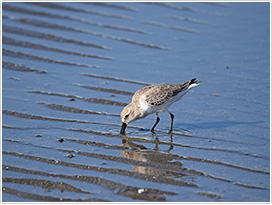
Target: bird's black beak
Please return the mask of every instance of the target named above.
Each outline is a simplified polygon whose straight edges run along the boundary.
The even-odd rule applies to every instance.
[[[125,130],[127,126],[127,124],[123,122],[120,132],[120,134],[125,134]]]

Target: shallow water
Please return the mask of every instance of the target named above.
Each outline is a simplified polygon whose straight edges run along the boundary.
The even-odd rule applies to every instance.
[[[47,3],[3,3],[2,117],[2,202],[65,201],[103,201],[126,202],[155,201],[180,202],[241,202],[270,201],[270,168],[269,107],[270,76],[269,57],[269,3]],[[126,136],[119,135],[121,123],[119,115],[124,105],[130,102],[133,93],[146,85],[156,83],[181,83],[187,81],[195,77],[203,82],[171,107],[171,112],[175,115],[173,135],[166,134],[169,128],[170,120],[167,114],[160,114],[161,120],[154,134],[149,131],[155,121],[155,114],[133,123],[126,129]]]

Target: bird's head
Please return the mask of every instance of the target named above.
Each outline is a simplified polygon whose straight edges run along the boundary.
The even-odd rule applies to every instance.
[[[140,113],[136,112],[132,104],[130,104],[125,107],[124,108],[121,113],[120,115],[122,123],[123,123],[122,126],[120,133],[123,134],[124,134],[125,130],[127,126],[127,124],[131,123],[138,119],[139,119]]]

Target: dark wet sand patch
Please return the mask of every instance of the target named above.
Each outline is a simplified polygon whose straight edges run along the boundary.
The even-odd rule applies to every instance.
[[[127,103],[124,103],[116,101],[109,100],[105,99],[97,98],[86,98],[79,96],[72,95],[59,93],[56,93],[44,91],[28,91],[26,92],[32,93],[43,94],[47,95],[63,97],[77,99],[83,100],[92,103],[105,104],[109,105],[122,106],[122,107],[127,105]]]
[[[223,201],[223,196],[222,195],[210,192],[203,192],[197,191],[199,192],[194,192],[196,193],[203,196],[207,198],[213,199],[217,201],[221,201],[219,202]]]
[[[70,185],[64,182],[58,182],[46,180],[39,179],[17,178],[11,178],[3,177],[2,180],[2,182],[7,183],[13,183],[29,185],[42,187],[43,189],[52,190],[57,189],[61,191],[61,192],[66,191],[68,191],[78,193],[82,193],[91,194],[91,192],[87,192]]]
[[[174,5],[170,3],[160,2],[152,2],[148,3],[150,2],[146,2],[144,3],[154,4],[152,5],[157,5],[172,9],[184,11],[193,12],[197,12],[198,10],[194,8],[188,7],[182,7]]]
[[[85,182],[99,185],[114,192],[115,194],[122,195],[129,198],[142,200],[153,201],[165,201],[166,199],[167,198],[163,195],[176,195],[176,193],[174,192],[163,191],[156,189],[144,188],[129,186],[124,185],[120,183],[117,183],[113,181],[97,177],[89,176],[70,175],[58,174],[54,174],[43,172],[21,168],[2,165],[3,169],[19,172],[38,175],[45,176],[60,178],[65,179],[70,179],[78,181],[83,181]],[[144,190],[144,193],[139,193],[139,190]]]
[[[88,102],[102,104],[106,104],[118,106],[122,106],[123,107],[127,105],[127,103],[124,103],[116,101],[109,100],[105,99],[95,98],[84,98],[83,100],[87,101]]]
[[[224,7],[229,7],[229,5],[227,3],[223,2],[200,2],[203,3],[215,6]]]
[[[253,189],[260,189],[267,190],[267,188],[258,186],[248,185],[250,184],[245,184],[237,182],[235,184],[239,186],[240,186]]]
[[[91,58],[95,58],[107,60],[112,60],[115,58],[111,57],[101,56],[97,55],[93,55],[81,53],[69,51],[61,49],[50,47],[39,44],[29,42],[25,41],[20,41],[10,38],[3,36],[2,39],[3,44],[15,45],[16,46],[30,48],[41,50],[45,50],[50,51],[62,53],[66,54],[79,56]]]
[[[40,74],[45,74],[47,71],[35,69],[28,67],[22,64],[21,65],[12,63],[10,62],[2,61],[2,68],[7,69],[18,71],[33,72]]]
[[[253,169],[249,168],[236,165],[223,162],[219,161],[205,159],[192,157],[181,157],[182,159],[196,161],[201,162],[214,164],[226,166],[239,169],[242,170],[258,173],[267,174],[265,175],[270,175],[270,172],[265,171],[261,170]]]
[[[110,202],[110,201],[102,199],[92,198],[82,199],[78,199],[62,198],[52,197],[40,195],[27,193],[28,192],[23,192],[18,190],[6,187],[2,187],[2,191],[6,193],[21,197],[21,198],[25,198],[39,201],[52,202]]]
[[[100,27],[114,29],[124,31],[134,32],[137,33],[146,34],[149,33],[145,31],[140,29],[125,27],[112,25],[100,23],[101,22],[96,22],[86,19],[73,16],[62,15],[45,12],[33,10],[25,9],[26,8],[21,8],[4,4],[3,9],[11,11],[16,12],[24,13],[39,16],[41,16],[53,18],[68,20],[70,20],[83,23]]]
[[[115,81],[122,82],[130,83],[135,84],[146,85],[150,85],[152,84],[148,83],[137,81],[125,79],[118,78],[106,76],[104,76],[88,73],[82,73],[83,76],[86,76],[96,78],[102,79]]]
[[[7,56],[21,58],[25,58],[33,60],[46,62],[50,63],[54,63],[59,64],[73,66],[85,67],[92,68],[98,68],[101,66],[93,65],[89,65],[78,63],[74,63],[66,62],[54,59],[46,58],[33,55],[24,53],[22,52],[17,52],[2,48],[2,55]]]
[[[81,109],[74,107],[67,106],[63,105],[52,104],[44,102],[38,102],[38,104],[41,104],[52,109],[63,111],[76,113],[87,114],[101,115],[105,115],[119,117],[121,116],[118,114],[112,114],[104,112],[93,111]]]
[[[101,45],[93,44],[95,43],[90,43],[72,39],[62,37],[51,34],[39,32],[33,30],[23,29],[11,26],[8,26],[3,24],[2,27],[3,31],[8,33],[12,33],[16,34],[21,35],[32,37],[49,40],[59,42],[69,43],[76,44],[82,46],[92,47],[95,48],[107,50],[111,50],[111,48]]]
[[[158,201],[158,196],[159,198],[163,197],[163,201],[166,199],[162,196],[165,195],[176,195],[176,193],[174,192],[164,191],[156,189],[144,188],[135,187],[131,186],[127,186],[120,183],[97,177],[87,176],[81,176],[77,175],[73,176],[74,175],[55,174],[38,171],[31,170],[27,169],[10,166],[2,165],[2,169],[7,170],[14,171],[31,174],[61,178],[67,179],[71,179],[79,181],[84,181],[90,183],[97,184],[103,187],[111,190],[118,194],[129,197],[133,198],[137,197],[139,199],[153,201]],[[140,194],[138,190],[139,190],[143,188],[146,195],[138,195]]]
[[[106,2],[85,2],[82,4],[90,4],[92,5],[105,7],[117,9],[126,10],[136,12],[140,11],[139,10],[138,8],[129,6],[119,5]]]
[[[142,23],[155,26],[161,27],[165,28],[172,29],[180,31],[192,33],[196,33],[196,34],[200,32],[196,30],[183,27],[174,25],[169,25],[163,24],[159,22],[151,21],[141,21]]]
[[[116,18],[130,20],[133,18],[124,15],[120,15],[103,12],[95,11],[88,9],[82,9],[74,7],[71,7],[66,5],[49,2],[27,2],[30,4],[37,6],[45,7],[54,9],[59,10],[63,10],[77,12],[81,12],[90,14],[94,15],[98,15],[112,18]]]
[[[72,84],[80,87],[89,89],[99,91],[111,93],[118,94],[128,95],[132,95],[135,93],[131,92],[125,91],[114,89],[104,88],[95,86],[91,86],[80,84],[73,83],[75,84]]]
[[[90,30],[85,30],[72,27],[64,26],[56,24],[50,23],[43,21],[32,19],[20,18],[16,18],[12,16],[5,16],[6,18],[10,18],[11,20],[19,22],[25,24],[39,27],[46,28],[61,30],[76,32],[81,33],[89,34],[95,36],[101,37],[102,38],[106,38],[110,39],[124,42],[139,46],[157,49],[164,50],[169,50],[171,49],[163,46],[147,43],[137,41],[130,39],[117,36],[109,35],[102,33],[95,32]]]
[[[43,116],[34,115],[22,113],[14,111],[4,110],[2,110],[2,114],[10,115],[13,116],[21,118],[31,119],[40,120],[49,120],[54,121],[69,122],[86,123],[88,123],[88,121],[77,120],[69,119],[56,118]]]
[[[207,21],[191,18],[186,17],[175,15],[169,15],[166,17],[177,20],[182,21],[193,23],[200,24],[208,24],[208,23]]]
[[[32,127],[16,127],[4,124],[2,124],[2,128],[6,129],[10,129],[25,130],[40,130],[55,129],[61,129],[61,130],[64,128],[54,127],[50,127],[52,126],[48,127],[34,127],[36,128]]]

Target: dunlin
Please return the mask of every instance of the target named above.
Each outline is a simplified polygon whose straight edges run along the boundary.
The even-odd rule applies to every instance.
[[[198,82],[195,78],[185,83],[179,84],[154,84],[143,88],[139,90],[133,95],[131,103],[126,106],[122,111],[120,116],[123,123],[121,129],[120,134],[124,134],[127,124],[134,122],[136,120],[144,118],[149,115],[155,113],[157,117],[157,119],[154,125],[151,129],[151,132],[154,132],[154,129],[160,120],[158,113],[161,112],[167,112],[171,118],[171,122],[169,132],[170,133],[172,132],[174,116],[171,112],[168,111],[169,107],[175,102],[179,100],[192,88],[200,84],[202,82]]]

